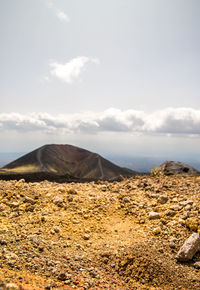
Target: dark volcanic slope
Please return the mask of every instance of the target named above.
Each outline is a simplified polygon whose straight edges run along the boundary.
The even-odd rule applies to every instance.
[[[135,174],[135,172],[131,172],[116,165],[105,159],[99,155],[91,152],[87,150],[70,145],[46,145],[39,148],[27,154],[3,167],[6,173],[20,173],[24,174],[36,172],[39,173],[44,172],[49,174],[60,175],[67,175],[83,179],[114,179],[120,176],[130,176]]]
[[[157,174],[169,175],[178,174],[196,175],[200,175],[200,171],[186,164],[180,162],[174,161],[166,161],[158,167],[152,169],[152,173],[156,175]]]

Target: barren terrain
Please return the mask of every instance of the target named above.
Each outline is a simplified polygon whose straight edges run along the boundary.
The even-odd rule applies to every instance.
[[[0,289],[200,289],[200,254],[196,254],[191,262],[183,263],[178,263],[175,258],[176,254],[185,241],[192,233],[200,230],[200,177],[174,176],[163,177],[137,176],[122,181],[109,183],[104,181],[85,183],[60,183],[46,181],[27,183],[23,180],[17,181],[0,181],[0,217],[1,221],[0,232]]]

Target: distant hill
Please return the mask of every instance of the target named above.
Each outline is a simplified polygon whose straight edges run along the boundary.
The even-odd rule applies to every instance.
[[[174,161],[167,161],[165,162],[159,166],[152,169],[151,172],[153,175],[157,175],[161,174],[166,175],[180,174],[195,175],[200,175],[200,171],[186,164],[180,162]]]
[[[136,174],[136,172],[131,170],[124,169],[105,159],[96,153],[91,152],[87,150],[75,146],[69,145],[62,145],[52,144],[50,145],[45,145],[29,153],[10,163],[6,165],[0,170],[0,174],[7,175],[23,175],[32,174],[32,176],[49,176],[54,177],[63,176],[67,176],[67,178],[84,179],[99,180],[111,180],[119,178],[121,176],[131,176]]]

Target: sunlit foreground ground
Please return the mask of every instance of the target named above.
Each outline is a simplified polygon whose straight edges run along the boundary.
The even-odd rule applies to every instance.
[[[200,259],[200,255],[196,254],[193,260],[187,263],[177,263],[175,257],[177,252],[189,236],[200,229],[199,221],[200,213],[200,177],[161,177],[139,176],[134,178],[112,183],[104,182],[78,183],[61,184],[45,181],[38,183],[27,183],[23,181],[0,181],[0,217],[1,221],[0,232],[0,277],[2,289],[137,289],[200,289],[200,270],[194,266]],[[157,213],[156,218],[152,218],[152,212]],[[9,288],[12,283],[14,288]]]

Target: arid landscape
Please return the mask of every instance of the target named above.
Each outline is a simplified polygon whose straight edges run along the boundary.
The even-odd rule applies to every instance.
[[[200,79],[200,1],[196,0],[100,0],[67,0],[6,0],[0,2],[0,76],[0,290],[144,290],[200,290]]]
[[[0,233],[0,268],[0,289],[200,289],[200,255],[198,251],[189,262],[180,262],[176,260],[177,253],[191,234],[200,230],[199,218],[200,214],[200,177],[184,175],[168,176],[160,175],[158,176],[136,176],[113,182],[103,181],[84,183],[59,183],[47,181],[28,183],[23,180],[0,181],[1,200],[0,205],[1,224]]]

